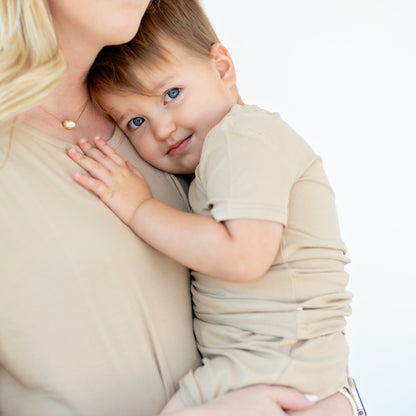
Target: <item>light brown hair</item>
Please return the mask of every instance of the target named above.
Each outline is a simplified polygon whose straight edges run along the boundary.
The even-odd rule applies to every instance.
[[[110,92],[116,90],[124,90],[138,93],[146,94],[146,90],[134,74],[136,69],[145,70],[161,62],[169,62],[174,56],[164,45],[164,40],[172,41],[181,45],[197,56],[209,57],[211,46],[219,41],[217,36],[210,22],[198,0],[157,0],[151,2],[141,22],[139,30],[135,37],[129,42],[123,45],[107,46],[98,55],[89,73],[88,82],[92,98],[95,102],[100,92]]]

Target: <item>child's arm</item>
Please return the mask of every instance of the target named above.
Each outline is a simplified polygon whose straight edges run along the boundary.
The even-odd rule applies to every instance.
[[[262,276],[272,263],[279,248],[283,227],[280,223],[264,220],[242,219],[230,220],[223,223],[217,222],[211,217],[181,212],[153,198],[149,187],[139,171],[126,162],[102,139],[95,139],[96,149],[83,139],[79,144],[85,156],[73,149],[69,151],[70,157],[91,174],[92,178],[78,173],[74,175],[77,182],[97,195],[128,225],[144,240],[158,250],[190,268],[221,279],[232,281],[249,281]]]

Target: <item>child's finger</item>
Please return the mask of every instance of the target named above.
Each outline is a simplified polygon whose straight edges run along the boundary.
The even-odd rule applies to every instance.
[[[94,138],[94,142],[97,147],[98,148],[106,155],[112,159],[116,164],[120,166],[124,166],[125,162],[123,158],[104,140],[97,136],[95,137]]]
[[[102,165],[110,171],[114,171],[118,168],[118,164],[115,162],[98,148],[92,145],[85,138],[81,138],[78,143],[79,146],[86,156]]]
[[[133,165],[128,161],[126,161],[126,164],[128,168],[132,173],[141,178],[144,178],[140,171]]]
[[[78,172],[74,173],[74,178],[77,183],[81,185],[88,190],[92,191],[96,195],[105,202],[111,196],[111,192],[107,186],[101,181],[88,176]]]
[[[111,180],[111,172],[104,166],[98,162],[88,156],[86,156],[74,148],[68,149],[68,154],[71,158],[73,160],[81,167],[89,173],[95,178],[99,179],[107,183]]]

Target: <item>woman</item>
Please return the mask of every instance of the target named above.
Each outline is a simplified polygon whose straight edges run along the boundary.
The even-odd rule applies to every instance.
[[[149,0],[48,0],[3,0],[0,6],[0,185],[1,193],[0,216],[1,289],[0,294],[0,415],[140,415],[144,416],[157,414],[177,387],[178,378],[200,362],[192,336],[188,273],[183,267],[164,257],[143,243],[95,197],[72,182],[72,174],[80,168],[66,156],[66,150],[83,137],[102,136],[144,173],[155,196],[180,209],[187,209],[186,199],[179,183],[172,177],[152,168],[139,159],[122,133],[89,100],[86,84],[88,70],[99,50],[105,45],[124,43],[134,36]],[[209,404],[176,412],[176,416],[223,415],[285,415],[280,407],[295,411],[308,408],[312,404],[296,391],[277,387],[258,386],[231,393]],[[290,413],[301,415],[351,415],[351,407],[342,395],[338,394],[308,410]]]

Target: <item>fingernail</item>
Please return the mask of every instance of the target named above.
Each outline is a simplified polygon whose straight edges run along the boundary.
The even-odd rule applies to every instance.
[[[317,396],[313,394],[306,394],[308,393],[304,394],[305,398],[306,398],[310,401],[315,402],[318,400],[318,396]]]
[[[80,144],[84,144],[88,141],[84,138],[81,138],[79,141]]]

